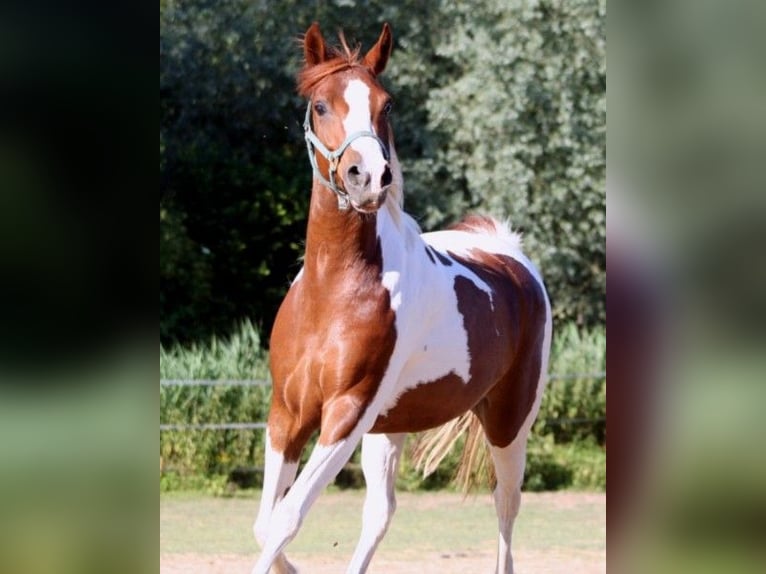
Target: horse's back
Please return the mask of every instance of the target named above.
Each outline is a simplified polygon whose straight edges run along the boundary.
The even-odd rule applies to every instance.
[[[547,295],[540,272],[524,253],[520,234],[512,231],[508,223],[503,223],[491,217],[471,215],[446,230],[422,234],[423,240],[431,247],[444,253],[468,270],[467,276],[474,274],[481,277],[495,290],[508,290],[507,296],[523,302],[538,312],[547,306]],[[456,274],[461,274],[458,268]]]
[[[542,279],[540,273],[523,252],[521,235],[511,229],[510,224],[487,216],[471,215],[445,230],[426,233],[420,235],[426,243],[431,246],[458,256],[468,261],[475,261],[479,262],[488,255],[504,255],[520,262],[541,285]]]

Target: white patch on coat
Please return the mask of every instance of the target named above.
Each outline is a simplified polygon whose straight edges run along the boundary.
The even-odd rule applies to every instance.
[[[381,243],[383,263],[382,285],[389,291],[392,309],[397,313],[395,319],[397,338],[391,361],[392,365],[401,365],[401,370],[380,414],[385,415],[396,403],[400,394],[421,384],[435,381],[453,372],[464,382],[469,381],[471,360],[463,314],[459,312],[455,282],[458,276],[468,279],[492,300],[492,288],[474,273],[449,256],[450,252],[472,260],[474,250],[506,255],[520,262],[542,284],[539,273],[521,251],[519,237],[497,222],[495,231],[446,231],[419,235],[415,224],[397,227],[387,208],[378,211],[377,230]],[[434,265],[425,249],[430,245],[451,260],[453,265],[445,265],[437,259]],[[411,219],[404,213],[405,220]]]
[[[448,251],[465,258],[472,259],[471,251],[477,250],[488,253],[507,255],[522,264],[542,286],[542,279],[540,273],[522,251],[520,238],[518,234],[511,232],[507,225],[495,221],[495,233],[455,230],[450,230],[427,233],[422,235],[423,240],[441,252]]]

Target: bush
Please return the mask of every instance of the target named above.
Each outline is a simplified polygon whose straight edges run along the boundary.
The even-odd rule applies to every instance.
[[[555,459],[551,454],[532,451],[528,455],[525,471],[523,490],[534,492],[559,490],[571,485],[573,476],[573,472],[566,461],[560,462]]]
[[[550,380],[544,394],[534,432],[539,435],[550,433],[558,443],[592,439],[598,444],[604,445],[606,429],[606,331],[602,326],[583,331],[571,323],[554,329],[554,335],[549,372],[557,378]],[[604,372],[604,376],[586,376]]]
[[[479,0],[471,3],[445,2],[440,5],[431,49],[435,55],[419,78],[431,76],[423,102],[427,110],[428,146],[421,157],[402,155],[406,182],[415,213],[424,214],[424,227],[431,228],[456,219],[467,211],[488,212],[502,218],[509,217],[515,226],[525,233],[525,245],[546,276],[555,319],[589,327],[605,322],[606,259],[605,254],[605,167],[606,115],[605,0],[528,1],[524,0]]]
[[[301,102],[295,93],[293,75],[300,54],[292,40],[301,27],[292,17],[295,6],[272,2],[254,3],[247,0],[192,0],[184,3],[167,0],[160,5],[160,285],[161,342],[204,340],[213,333],[228,333],[244,317],[253,317],[268,327],[287,286],[289,275],[297,272],[306,215],[310,175],[300,143],[302,131],[296,119]]]
[[[541,436],[532,434],[529,439],[524,479],[522,489],[526,491],[548,491],[572,488],[586,490],[604,490],[606,486],[606,449],[591,440],[584,440],[563,444],[557,444],[552,435]],[[404,491],[456,489],[454,481],[462,447],[462,441],[459,441],[453,450],[443,461],[434,473],[424,479],[421,473],[414,469],[406,455],[402,459],[400,470],[397,480],[397,488]],[[354,485],[360,486],[364,485],[360,470]]]
[[[263,350],[259,330],[248,320],[241,322],[238,329],[224,339],[212,335],[205,344],[194,343],[187,346],[178,344],[168,346],[160,345],[160,377],[164,379],[206,379],[251,380],[267,380],[269,376],[267,353]]]
[[[532,435],[529,442],[523,489],[531,491],[559,490],[566,488],[589,490],[604,490],[606,486],[606,450],[592,441],[581,441],[564,444],[557,444],[551,435],[544,436]]]

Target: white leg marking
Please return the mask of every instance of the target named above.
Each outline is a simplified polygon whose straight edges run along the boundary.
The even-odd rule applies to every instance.
[[[511,552],[511,541],[513,525],[519,510],[521,489],[525,465],[527,434],[518,435],[511,444],[503,448],[491,446],[490,450],[495,467],[497,479],[497,485],[493,494],[498,520],[499,534],[498,541],[497,574],[513,574],[513,564]]]
[[[286,490],[294,481],[298,467],[298,462],[286,462],[282,454],[278,452],[273,448],[268,430],[266,434],[266,445],[264,479],[262,495],[259,510],[253,529],[257,541],[263,547],[268,534],[271,516],[276,503],[282,498]],[[275,560],[274,569],[277,574],[290,574],[297,571],[281,552]]]
[[[366,571],[377,547],[385,534],[396,507],[395,494],[395,482],[406,433],[396,434],[364,434],[362,445],[362,464],[367,490],[363,514],[362,532],[352,560],[347,570],[347,574],[360,574]]]
[[[251,574],[267,574],[273,563],[285,547],[296,535],[309,509],[321,492],[338,473],[351,456],[365,429],[359,423],[348,437],[330,446],[316,445],[308,461],[290,490],[276,506],[272,514],[262,552]]]

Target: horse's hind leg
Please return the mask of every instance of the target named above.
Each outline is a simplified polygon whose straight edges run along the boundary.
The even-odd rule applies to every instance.
[[[513,526],[520,507],[521,491],[525,471],[527,439],[532,425],[538,412],[541,388],[537,388],[538,393],[530,411],[513,439],[505,446],[498,446],[492,435],[492,428],[498,429],[498,422],[502,418],[504,409],[495,407],[491,412],[482,413],[481,419],[487,435],[496,478],[496,486],[493,493],[499,527],[497,562],[497,574],[513,574],[513,563],[511,551],[511,543]],[[543,384],[542,375],[539,385]]]
[[[526,449],[526,434],[516,438],[512,443],[505,447],[489,446],[494,465],[497,478],[497,484],[493,493],[499,527],[497,562],[497,574],[513,574],[513,563],[511,551],[511,541],[513,526],[520,507],[521,488],[524,474]]]
[[[348,574],[362,573],[366,571],[377,547],[385,534],[396,507],[395,494],[395,482],[406,433],[395,434],[364,434],[362,445],[362,464],[367,489],[363,515],[362,532],[352,560],[347,570]]]
[[[550,312],[543,330],[542,342],[534,350],[519,358],[512,371],[491,392],[485,405],[490,405],[477,411],[490,444],[490,451],[494,465],[497,484],[493,494],[499,525],[497,574],[513,574],[513,564],[511,549],[511,542],[513,526],[520,507],[521,488],[525,471],[527,439],[538,412],[547,374],[551,335]],[[514,397],[512,388],[525,388],[534,393],[534,398],[528,411],[516,429],[507,427],[508,413],[512,412]]]

